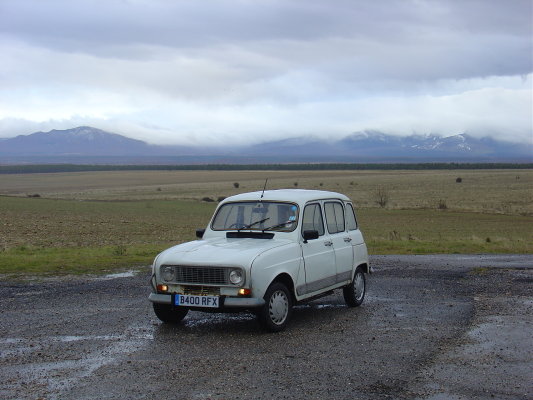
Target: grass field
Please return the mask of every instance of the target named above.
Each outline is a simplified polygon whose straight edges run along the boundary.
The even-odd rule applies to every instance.
[[[21,273],[46,274],[99,272],[150,264],[157,252],[173,244],[193,239],[195,229],[206,225],[217,203],[201,201],[206,197],[215,199],[246,191],[262,189],[266,178],[270,189],[287,187],[332,190],[348,194],[358,207],[358,217],[371,254],[418,253],[533,253],[533,170],[469,170],[462,171],[138,171],[8,175],[0,175],[0,236],[0,273],[10,275]],[[387,204],[381,208],[377,202],[378,189],[388,196]]]

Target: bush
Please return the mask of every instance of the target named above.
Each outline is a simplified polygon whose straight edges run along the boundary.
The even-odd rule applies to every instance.
[[[446,201],[441,199],[438,204],[438,209],[445,210],[443,209],[447,209],[447,206]]]
[[[388,191],[384,188],[378,188],[375,192],[375,200],[378,205],[383,208],[386,206],[389,200],[389,195]]]
[[[462,182],[462,178],[461,177],[457,177],[456,179],[456,183],[461,183]]]
[[[220,202],[224,200],[225,200],[226,197],[224,196],[219,196],[217,199],[218,202]]]
[[[236,183],[233,183],[234,188],[239,188],[240,184],[238,182],[234,182]]]
[[[389,233],[389,240],[393,241],[397,240],[401,240],[401,236],[400,233],[395,230],[394,230],[390,232]]]
[[[297,187],[298,186],[298,182],[294,182],[294,186]]]
[[[32,198],[39,198],[41,197],[40,194],[28,194],[27,197]]]
[[[213,198],[208,197],[204,197],[203,196],[202,201],[207,202],[213,202],[216,200],[211,199]]]
[[[122,245],[117,245],[119,246],[114,247],[113,251],[113,255],[118,256],[125,256],[127,252],[127,248],[126,247]]]

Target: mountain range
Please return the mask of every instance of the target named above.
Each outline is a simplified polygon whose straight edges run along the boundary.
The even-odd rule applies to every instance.
[[[125,164],[168,163],[263,163],[328,162],[533,162],[533,143],[518,144],[500,141],[488,137],[476,138],[466,134],[443,137],[435,135],[415,135],[404,137],[389,135],[379,132],[356,133],[339,140],[324,140],[307,137],[292,138],[249,145],[220,147],[166,146],[152,145],[142,141],[90,127],[84,126],[71,129],[33,133],[0,140],[0,163],[99,163]]]

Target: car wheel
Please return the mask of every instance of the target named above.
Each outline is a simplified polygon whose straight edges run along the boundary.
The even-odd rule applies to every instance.
[[[265,303],[258,313],[258,320],[263,329],[273,332],[277,332],[285,329],[292,313],[292,309],[293,303],[291,294],[285,285],[279,282],[274,282],[268,289],[264,297]]]
[[[356,307],[361,305],[364,299],[366,291],[366,284],[365,275],[361,267],[358,267],[355,272],[354,277],[351,283],[347,286],[343,288],[343,293],[345,301],[349,307]]]
[[[153,303],[153,308],[156,315],[162,322],[170,324],[175,324],[180,322],[187,314],[189,310],[186,308],[175,308],[167,304]]]

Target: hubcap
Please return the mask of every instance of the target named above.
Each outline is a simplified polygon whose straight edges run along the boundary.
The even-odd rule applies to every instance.
[[[277,325],[281,325],[285,320],[287,316],[289,307],[289,303],[287,297],[283,291],[278,290],[272,294],[269,304],[269,314],[272,322]]]
[[[356,274],[354,281],[354,292],[356,300],[359,301],[363,298],[365,290],[365,285],[364,278],[363,274],[359,272],[359,273]]]

